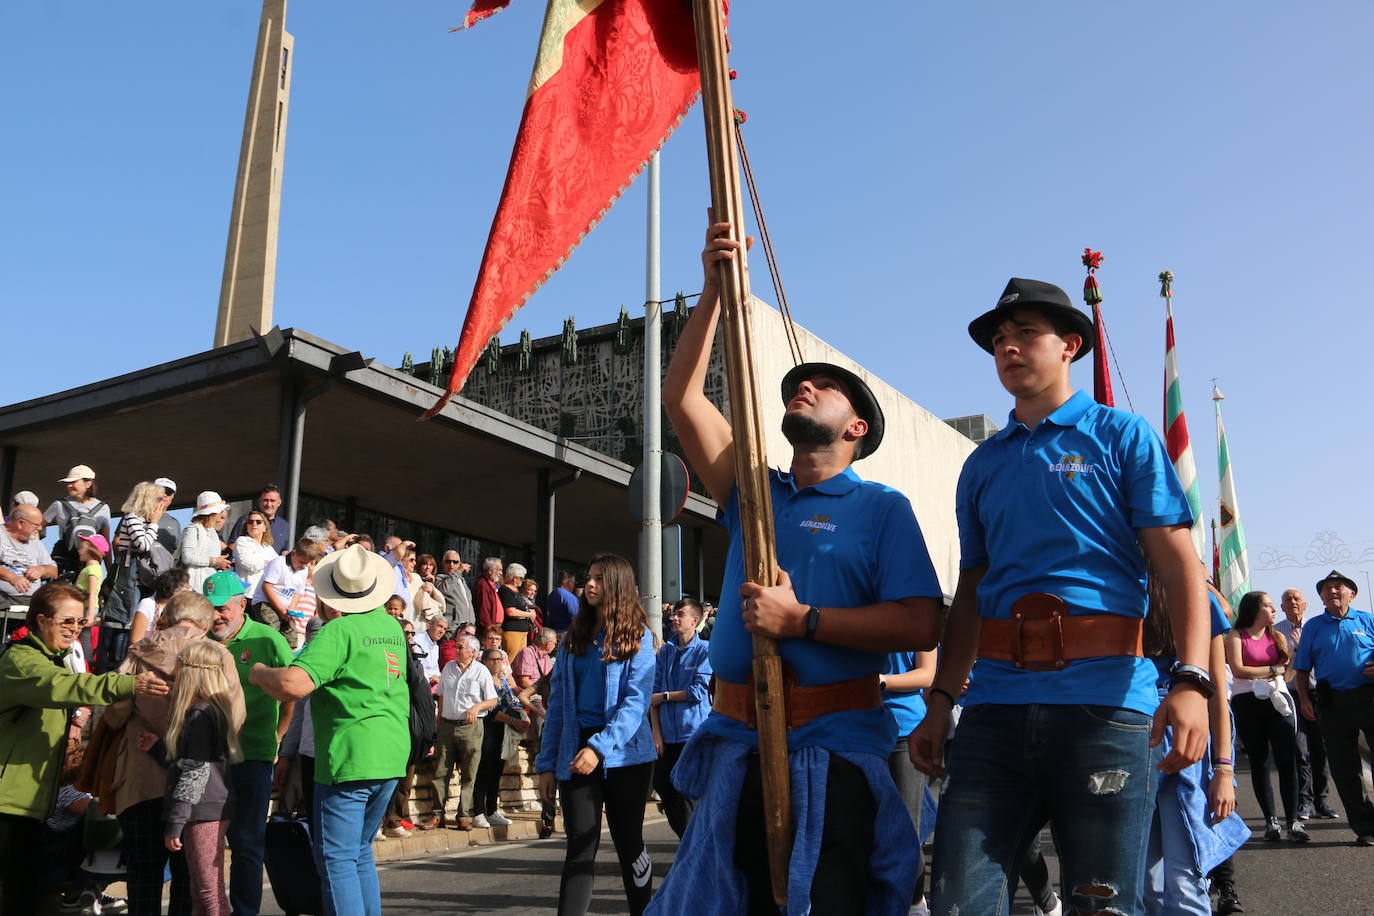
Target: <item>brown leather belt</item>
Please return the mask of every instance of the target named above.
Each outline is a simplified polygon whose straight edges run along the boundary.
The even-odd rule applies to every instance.
[[[1062,669],[1071,660],[1109,656],[1143,656],[1143,619],[1110,614],[1070,616],[1066,604],[1059,597],[1045,593],[1030,593],[1016,600],[1012,606],[1012,620],[982,619],[977,656],[981,658],[1011,662],[1018,668],[1037,671]]]
[[[875,674],[835,683],[810,687],[797,685],[791,670],[784,668],[784,693],[788,728],[796,728],[822,716],[837,712],[881,708],[882,701],[878,678]],[[756,715],[754,682],[752,676],[747,684],[737,684],[714,678],[713,710],[756,729]]]

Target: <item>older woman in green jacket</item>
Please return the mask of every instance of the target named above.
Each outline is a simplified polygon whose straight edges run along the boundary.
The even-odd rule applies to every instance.
[[[136,694],[160,695],[168,692],[167,684],[157,675],[75,674],[63,662],[85,624],[85,595],[71,585],[52,583],[34,592],[27,615],[28,636],[5,647],[0,658],[0,859],[6,915],[35,913],[43,889],[35,878],[42,872],[40,825],[52,812],[58,789],[71,711],[83,705],[105,705]]]

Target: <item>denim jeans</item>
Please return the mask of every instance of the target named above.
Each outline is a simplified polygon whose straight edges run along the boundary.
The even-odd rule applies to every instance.
[[[1149,738],[1153,718],[1143,713],[1112,707],[1073,705],[980,705],[965,708],[947,755],[947,779],[940,801],[932,866],[931,913],[1008,914],[1013,884],[1023,851],[1048,820],[1060,855],[1065,910],[1142,916],[1147,836],[1155,805],[1157,773]]]
[[[264,761],[244,761],[230,766],[230,774],[234,795],[233,807],[227,835],[232,854],[230,868],[229,897],[233,916],[256,916],[261,909],[266,823],[272,787],[273,763]]]
[[[315,858],[321,878],[326,916],[380,916],[382,911],[380,890],[372,850],[372,843],[399,780],[361,780],[330,785],[316,784],[314,798]]]
[[[1151,916],[1211,916],[1212,911],[1207,879],[1198,868],[1189,826],[1180,807],[1179,793],[1166,789],[1158,793],[1157,806],[1149,836],[1146,911]]]

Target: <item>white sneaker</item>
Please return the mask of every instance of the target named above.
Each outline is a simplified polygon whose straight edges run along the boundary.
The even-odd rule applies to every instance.
[[[488,819],[488,821],[491,826],[510,826],[512,822],[502,814],[498,812],[491,815]]]
[[[384,836],[391,838],[405,838],[410,836],[413,832],[398,824],[397,826],[386,828],[382,831]]]
[[[472,820],[473,827],[476,828],[486,829],[492,826],[484,814],[477,814]]]
[[[374,836],[374,842],[378,841],[382,841],[385,837],[383,830],[379,827]]]
[[[912,905],[910,908],[908,916],[930,916],[930,909],[924,897],[922,900]]]
[[[1054,906],[1049,911],[1043,911],[1036,907],[1034,912],[1039,916],[1062,916],[1062,901],[1056,897]]]

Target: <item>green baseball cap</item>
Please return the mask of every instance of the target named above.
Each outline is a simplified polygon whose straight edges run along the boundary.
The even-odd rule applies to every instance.
[[[245,594],[245,589],[243,583],[232,571],[219,571],[210,576],[203,585],[203,593],[213,606],[220,607],[236,596]]]

